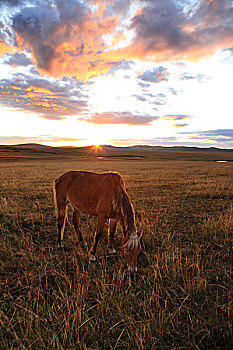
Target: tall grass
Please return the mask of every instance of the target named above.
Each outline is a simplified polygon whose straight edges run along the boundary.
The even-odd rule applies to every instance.
[[[142,161],[96,162],[75,160],[71,162],[65,161],[61,164],[54,162],[2,163],[0,169],[0,228],[1,232],[0,259],[0,349],[7,349],[231,349],[233,345],[232,338],[232,283],[233,175],[231,162],[224,164],[197,162],[164,161],[150,162]],[[117,256],[109,258],[106,248],[106,232],[97,250],[98,262],[89,266],[87,255],[79,246],[69,215],[66,225],[63,251],[56,250],[56,223],[53,201],[52,182],[59,174],[72,169],[81,169],[101,172],[111,170],[119,171],[123,177],[135,208],[137,224],[143,226],[142,251],[139,257],[137,277],[130,281],[120,249],[122,234],[119,225],[116,237]],[[83,234],[90,248],[93,238],[96,218],[83,217],[81,222]]]

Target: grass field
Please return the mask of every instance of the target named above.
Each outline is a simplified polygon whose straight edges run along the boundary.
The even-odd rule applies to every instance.
[[[203,160],[176,160],[173,152],[172,159],[129,159],[105,160],[71,158],[60,160],[51,160],[0,161],[0,349],[232,349],[232,269],[233,191],[233,162],[217,163],[203,156]],[[121,173],[134,206],[138,227],[143,226],[142,249],[138,261],[138,272],[130,285],[125,262],[120,249],[122,237],[121,225],[117,228],[116,245],[118,253],[115,257],[108,257],[106,247],[107,229],[97,250],[97,263],[89,266],[87,255],[80,249],[71,221],[71,210],[66,225],[63,251],[56,250],[56,222],[53,200],[53,180],[64,172],[75,169],[102,172],[113,170]],[[83,216],[81,222],[83,234],[90,248],[93,239],[96,219]]]

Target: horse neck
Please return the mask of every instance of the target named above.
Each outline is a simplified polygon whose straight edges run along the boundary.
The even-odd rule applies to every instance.
[[[123,224],[124,234],[128,235],[132,234],[136,234],[136,228],[134,210],[131,201],[129,197],[125,191],[123,191],[122,196],[122,205],[121,209],[122,213],[121,212],[122,220]]]

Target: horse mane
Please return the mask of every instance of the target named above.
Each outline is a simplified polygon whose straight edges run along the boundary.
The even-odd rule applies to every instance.
[[[120,178],[121,179],[120,184],[112,199],[113,209],[114,212],[119,214],[123,222],[123,224],[127,241],[124,245],[125,249],[129,252],[135,250],[133,249],[138,249],[139,245],[139,240],[136,232],[135,215],[132,203],[125,189],[124,184],[122,179]]]
[[[122,214],[126,229],[126,232],[136,232],[135,217],[135,215],[132,203],[126,191],[123,191],[122,194],[121,208]]]

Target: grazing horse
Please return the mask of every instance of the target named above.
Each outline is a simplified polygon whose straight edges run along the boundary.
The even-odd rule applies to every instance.
[[[91,248],[89,260],[94,262],[96,259],[95,254],[98,243],[103,231],[106,220],[109,219],[108,242],[108,248],[110,255],[116,252],[113,245],[116,228],[118,221],[121,221],[123,229],[123,234],[122,251],[127,263],[129,272],[136,272],[137,268],[137,258],[141,247],[139,238],[137,234],[134,211],[131,201],[126,191],[123,180],[118,173],[112,172],[100,174],[84,171],[70,171],[60,176],[55,182],[55,189],[54,194],[57,218],[58,236],[58,246],[62,246],[64,228],[65,226],[67,204],[70,203],[73,208],[73,223],[80,242],[83,243],[82,235],[79,227],[80,217],[81,213],[93,216],[97,216],[97,226],[93,244]]]

